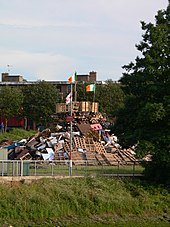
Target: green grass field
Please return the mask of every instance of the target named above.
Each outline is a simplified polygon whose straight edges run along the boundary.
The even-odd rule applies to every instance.
[[[169,189],[156,185],[148,185],[138,180],[132,179],[118,179],[107,177],[87,177],[83,178],[53,179],[43,179],[35,181],[29,184],[23,184],[20,182],[15,182],[8,184],[0,184],[0,222],[1,226],[54,226],[136,226],[169,226],[170,222],[170,196]]]
[[[22,129],[18,128],[15,128],[13,129],[8,132],[4,133],[0,133],[0,141],[5,140],[11,140],[15,141],[20,140],[24,138],[27,138],[33,135],[35,135],[36,132],[32,130],[27,131],[27,130]]]

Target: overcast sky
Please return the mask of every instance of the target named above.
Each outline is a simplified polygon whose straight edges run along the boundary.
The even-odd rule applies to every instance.
[[[134,46],[142,40],[142,33],[140,21],[150,22],[154,22],[157,11],[161,9],[166,9],[169,0],[9,0],[0,0],[0,73],[9,71],[10,75],[23,75],[26,80],[68,80],[69,76],[75,71],[79,74],[87,74],[91,71],[97,71],[97,80],[105,80],[109,79],[116,80],[120,79],[122,72],[122,66],[134,60],[139,53]]]

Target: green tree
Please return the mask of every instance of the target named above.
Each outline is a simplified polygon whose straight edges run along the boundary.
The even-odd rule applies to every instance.
[[[77,88],[76,86],[77,94],[77,101],[92,101],[92,98],[91,100],[87,99],[90,97],[87,97],[86,86],[88,84],[84,83],[77,83]],[[74,101],[75,88],[74,86],[73,93],[73,99]]]
[[[77,86],[77,100],[80,101],[89,101],[91,102],[96,101],[95,96],[95,95],[97,91],[100,87],[100,85],[96,85],[95,93],[93,92],[86,92],[86,86],[89,84],[94,84],[94,82],[90,83],[85,82],[83,83],[78,83]],[[73,97],[74,99],[74,95],[73,93]],[[73,91],[75,91],[74,88]]]
[[[100,88],[96,90],[96,101],[100,102],[99,103],[100,112],[105,113],[110,121],[112,121],[116,114],[117,110],[123,106],[124,98],[124,93],[122,92],[121,85],[120,83],[115,83],[115,82],[111,80],[107,80],[104,84],[100,85]]]
[[[86,89],[87,83],[82,84],[78,84],[77,87],[78,101],[94,101],[99,103],[99,111],[106,114],[110,120],[114,118],[118,109],[123,106],[124,100],[124,94],[121,88],[121,84],[119,83],[115,83],[115,82],[111,80],[108,80],[104,82],[106,83],[96,85],[95,94],[93,93],[95,92],[86,92]]]
[[[22,113],[23,95],[21,90],[19,88],[6,86],[1,88],[0,89],[0,115],[4,117],[5,119],[5,131],[8,125],[8,119],[12,117],[18,116],[22,114]]]
[[[41,124],[46,127],[47,125],[51,120],[51,114],[55,113],[56,103],[59,99],[59,95],[58,91],[55,86],[48,83],[49,82],[42,81],[38,81],[38,82],[32,85],[23,88],[24,100],[24,104],[23,104],[25,116],[29,119],[28,120],[33,122],[33,126],[34,130],[37,124]]]
[[[136,47],[141,53],[143,57],[137,57],[134,62],[124,66],[125,72],[120,80],[122,84],[126,97],[125,105],[119,112],[117,121],[115,127],[115,129],[123,145],[128,146],[137,143],[137,153],[142,156],[150,152],[153,156],[153,161],[146,166],[145,170],[145,174],[151,178],[160,182],[167,182],[170,177],[170,97],[170,2],[166,10],[160,10],[155,17],[155,24],[149,23],[141,22],[142,30],[145,31],[143,35],[143,40]]]

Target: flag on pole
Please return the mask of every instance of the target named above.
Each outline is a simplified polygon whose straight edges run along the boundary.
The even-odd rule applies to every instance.
[[[66,104],[69,104],[71,101],[71,93],[69,93],[66,98]]]
[[[96,84],[90,84],[86,86],[86,92],[94,91],[92,92],[94,92],[96,88]]]
[[[75,74],[71,76],[70,76],[68,80],[69,80],[70,84],[75,82]]]
[[[77,73],[76,70],[74,76],[75,74],[75,82],[77,79]]]

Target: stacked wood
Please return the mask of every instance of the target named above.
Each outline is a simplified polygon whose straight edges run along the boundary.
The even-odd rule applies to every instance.
[[[86,163],[86,158],[84,154],[84,153],[77,152],[73,152],[72,155],[73,164],[76,165],[85,165]]]
[[[98,153],[95,155],[96,159],[97,160],[99,165],[107,165],[106,159],[102,156],[103,155]]]
[[[85,138],[85,140],[87,151],[94,152],[96,151],[95,144],[93,138]]]
[[[102,155],[104,158],[105,162],[109,165],[118,165],[118,162],[114,157],[112,153],[103,153]]]
[[[112,153],[114,160],[118,162],[117,163],[121,162],[122,160],[122,159],[117,152],[113,153]]]
[[[86,150],[87,149],[85,141],[85,139],[81,137],[75,136],[74,139],[74,143],[77,149],[79,148],[83,148],[81,149]]]
[[[64,147],[63,147],[66,152],[69,153],[71,149],[70,147],[70,143],[68,142],[64,142]]]
[[[133,161],[137,161],[137,160],[130,150],[129,149],[125,149],[121,152],[125,152],[123,153],[128,157],[130,161],[135,162]]]
[[[105,146],[104,148],[103,144],[100,144],[102,143],[95,141],[97,142],[94,142],[96,150],[96,152],[102,154],[102,153],[106,153]]]
[[[98,131],[102,130],[98,126],[93,124],[93,130],[91,130],[92,125],[88,124],[78,124],[77,128],[79,131],[74,130],[73,134],[72,147],[70,145],[70,127],[67,127],[68,131],[63,132],[59,131],[51,133],[49,128],[37,133],[36,135],[24,140],[19,141],[19,143],[14,143],[8,146],[8,153],[9,159],[24,160],[34,159],[41,160],[41,159],[48,160],[57,160],[61,163],[68,164],[69,158],[72,151],[72,160],[75,165],[82,165],[86,164],[90,165],[94,165],[98,164],[103,165],[118,165],[131,164],[135,162],[138,163],[138,161],[135,157],[134,148],[122,149],[117,140],[114,140],[115,135],[104,134],[104,136],[99,136]],[[63,127],[59,127],[58,126],[59,130]],[[24,150],[22,149],[27,148]]]
[[[80,108],[79,106],[80,111],[84,112],[88,112],[91,111],[91,102],[86,101],[82,101],[81,103],[80,101]]]
[[[88,165],[96,165],[97,163],[97,162],[96,158],[95,153],[91,152],[87,152],[85,153]]]
[[[66,160],[64,155],[64,151],[59,151],[61,152],[56,152],[54,156],[54,159],[59,161],[59,164],[65,164],[65,160]]]

